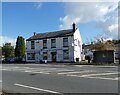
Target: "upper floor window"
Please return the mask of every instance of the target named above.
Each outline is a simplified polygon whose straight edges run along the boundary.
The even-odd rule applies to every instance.
[[[47,47],[47,40],[43,40],[43,48],[46,49]]]
[[[51,39],[51,48],[56,48],[56,39]]]
[[[34,41],[31,41],[31,49],[35,49],[35,45]]]
[[[63,47],[68,47],[68,38],[63,38]]]

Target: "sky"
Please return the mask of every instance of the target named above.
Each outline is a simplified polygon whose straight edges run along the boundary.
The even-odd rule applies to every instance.
[[[71,29],[72,27],[72,23],[74,22],[76,23],[76,27],[79,28],[83,43],[87,43],[93,41],[97,38],[103,36],[108,39],[118,39],[118,3],[116,2],[101,2],[103,3],[97,2],[49,2],[3,2],[2,5],[2,34],[0,35],[0,39],[2,39],[1,43],[0,41],[0,47],[3,43],[7,42],[11,42],[13,46],[14,46],[16,42],[16,38],[19,36],[23,36],[26,39],[33,35],[34,32],[39,33],[47,32],[51,32],[64,29]]]

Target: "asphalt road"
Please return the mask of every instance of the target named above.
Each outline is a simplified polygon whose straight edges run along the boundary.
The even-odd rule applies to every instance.
[[[110,95],[114,95],[113,93],[118,93],[118,67],[116,66],[97,66],[89,65],[91,66],[85,65],[60,65],[40,64],[13,64],[10,65],[6,64],[1,67],[0,71],[2,71],[2,80],[0,81],[2,84],[2,90],[11,93],[40,93],[48,93],[48,95],[53,94],[57,94],[70,93],[112,93],[112,94]]]

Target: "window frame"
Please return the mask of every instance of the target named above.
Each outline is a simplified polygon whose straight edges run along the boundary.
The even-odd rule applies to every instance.
[[[51,39],[51,48],[56,48],[56,39]]]
[[[45,40],[43,40],[43,49],[47,49],[47,39]],[[46,44],[46,45],[45,46],[45,44]]]
[[[68,38],[63,38],[63,47],[68,47]]]
[[[65,60],[69,60],[69,50],[63,50],[63,59]],[[68,52],[67,53],[67,54],[64,53]]]
[[[27,60],[35,60],[35,53],[27,53]]]
[[[31,41],[31,49],[35,49],[35,41]]]

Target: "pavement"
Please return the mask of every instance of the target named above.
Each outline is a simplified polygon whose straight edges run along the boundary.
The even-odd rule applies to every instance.
[[[120,73],[118,69],[118,66],[106,66],[98,65],[100,66],[90,65],[60,65],[42,64],[4,64],[0,69],[1,72],[2,70],[2,82],[1,80],[2,86],[2,90],[6,91],[10,93],[45,93],[43,94],[47,93],[52,94],[63,95],[63,93],[81,93],[84,95],[83,93],[93,93],[97,93],[96,95],[100,95],[98,93],[111,93],[114,95],[114,93],[118,93],[118,85],[119,75]]]

